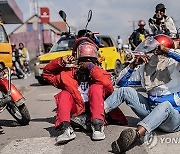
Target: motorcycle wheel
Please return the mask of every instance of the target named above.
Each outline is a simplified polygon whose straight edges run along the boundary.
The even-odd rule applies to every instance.
[[[13,104],[10,105],[9,103],[6,108],[7,108],[8,112],[17,120],[19,124],[24,126],[29,124],[31,118],[30,117],[29,111],[28,110],[25,104],[19,105],[21,106],[15,106],[17,105],[13,103]]]

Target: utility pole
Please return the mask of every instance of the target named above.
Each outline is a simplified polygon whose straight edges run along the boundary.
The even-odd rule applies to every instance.
[[[131,23],[132,23],[133,31],[135,30],[135,22],[138,22],[134,20],[130,21],[127,21]]]

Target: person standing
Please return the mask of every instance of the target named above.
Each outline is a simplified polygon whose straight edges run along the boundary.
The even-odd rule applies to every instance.
[[[119,34],[117,41],[118,45],[118,50],[121,50],[123,45],[123,42],[121,37],[120,36]]]
[[[172,37],[175,37],[177,32],[177,30],[174,22],[172,17],[166,15],[166,8],[164,4],[160,3],[161,4],[157,4],[155,8],[155,13],[153,17],[148,20],[149,24],[150,27],[152,32],[154,35],[159,34],[164,34],[168,35]]]
[[[20,61],[22,65],[23,67],[24,65],[24,70],[25,70],[27,74],[28,72],[29,77],[31,74],[29,64],[30,58],[29,57],[29,53],[27,49],[25,48],[23,43],[19,43],[19,52],[21,55]]]
[[[139,28],[137,29],[130,35],[129,40],[129,44],[131,45],[131,49],[134,50],[141,42],[145,40],[145,38],[149,35],[149,31],[148,30],[144,28],[146,24],[144,20],[139,20],[138,24]]]

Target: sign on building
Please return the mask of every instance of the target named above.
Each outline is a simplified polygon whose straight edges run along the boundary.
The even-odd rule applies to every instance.
[[[49,23],[50,15],[49,10],[50,9],[46,7],[42,7],[41,9],[40,7],[40,15],[41,23]]]

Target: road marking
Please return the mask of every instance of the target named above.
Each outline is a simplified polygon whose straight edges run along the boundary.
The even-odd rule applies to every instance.
[[[62,154],[64,146],[63,145],[57,146],[55,144],[55,139],[50,137],[44,137],[40,138],[36,138],[22,139],[18,139],[14,140],[11,142],[4,148],[0,151],[1,154],[11,154],[9,153],[16,154],[51,154],[49,153],[56,154]]]

